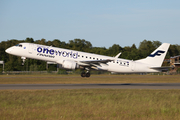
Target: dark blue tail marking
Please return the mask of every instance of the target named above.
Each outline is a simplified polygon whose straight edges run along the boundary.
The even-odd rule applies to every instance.
[[[159,56],[163,53],[166,51],[164,51],[159,50],[153,54],[150,54],[149,57],[152,57]]]

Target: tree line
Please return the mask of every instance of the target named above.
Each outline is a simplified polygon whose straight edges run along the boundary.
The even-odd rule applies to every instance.
[[[56,47],[81,51],[104,55],[109,56],[116,56],[119,52],[123,52],[122,53],[120,57],[121,58],[132,60],[135,60],[144,58],[147,56],[158,47],[162,44],[160,41],[156,41],[144,40],[140,43],[138,49],[134,43],[132,46],[128,46],[122,47],[118,44],[115,44],[108,48],[102,47],[93,47],[92,43],[83,39],[79,39],[69,40],[68,44],[66,42],[55,39],[52,41],[46,41],[46,39],[36,40],[32,38],[27,38],[24,40],[19,40],[13,39],[5,41],[0,42],[0,62],[1,60],[5,62],[5,71],[41,71],[46,70],[46,62],[32,59],[27,59],[24,65],[22,65],[22,61],[20,57],[15,56],[5,53],[5,50],[10,47],[23,42],[33,43],[51,46]],[[171,45],[166,56],[166,60],[173,56],[180,55],[180,45],[176,44],[175,45]],[[52,65],[47,69],[52,70],[56,70],[56,65]],[[2,71],[2,65],[0,65],[0,71]]]

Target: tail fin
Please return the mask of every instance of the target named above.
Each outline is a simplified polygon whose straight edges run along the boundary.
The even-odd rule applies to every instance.
[[[164,43],[160,46],[148,56],[144,59],[138,60],[137,61],[137,62],[141,62],[147,64],[148,64],[154,67],[161,67],[161,66],[166,55],[170,45],[169,43]]]

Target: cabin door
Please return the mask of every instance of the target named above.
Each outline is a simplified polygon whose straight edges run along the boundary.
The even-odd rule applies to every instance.
[[[29,44],[29,53],[32,54],[33,52],[33,50],[34,44]]]
[[[134,71],[135,71],[136,63],[137,62],[132,61],[132,63],[131,70]]]

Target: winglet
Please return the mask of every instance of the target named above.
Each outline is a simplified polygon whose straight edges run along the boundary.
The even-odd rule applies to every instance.
[[[121,54],[121,52],[114,57],[116,60]]]

